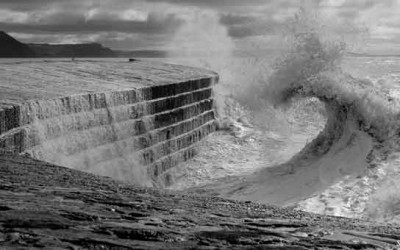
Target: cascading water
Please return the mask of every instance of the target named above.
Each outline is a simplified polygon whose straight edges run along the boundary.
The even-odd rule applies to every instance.
[[[13,104],[3,105],[0,109],[0,148],[15,153],[27,153],[39,160],[98,174],[140,185],[162,186],[170,183],[169,169],[195,155],[195,144],[216,129],[212,95],[212,87],[219,77],[214,72],[195,68],[158,63],[115,61],[73,61],[4,63],[0,64],[1,77],[0,86],[3,98],[2,102],[9,103],[14,100]],[[23,80],[27,75],[32,77],[31,88],[27,89]],[[23,72],[17,76],[8,73],[9,68]]]
[[[65,101],[61,99],[45,102],[33,102],[27,106],[29,116],[34,118],[30,125],[25,127],[25,134],[31,137],[25,140],[34,146],[24,151],[36,158],[64,166],[82,170],[142,185],[150,185],[151,181],[148,177],[145,167],[141,167],[140,158],[136,152],[137,142],[131,138],[137,132],[134,127],[137,121],[128,119],[132,116],[132,106],[116,106],[112,101],[111,93],[104,93],[104,108],[98,109],[89,108],[86,97],[76,96],[70,99],[77,113],[69,114],[67,110],[61,111]],[[140,104],[135,106],[137,112],[144,112]],[[146,129],[151,130],[155,125],[147,124]],[[41,114],[49,116],[49,118],[43,120]],[[52,114],[63,113],[66,115],[55,115],[51,118]],[[120,102],[124,101],[121,96]]]

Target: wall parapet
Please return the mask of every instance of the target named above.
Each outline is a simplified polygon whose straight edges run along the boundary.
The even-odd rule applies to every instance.
[[[0,99],[0,127],[0,150],[18,153],[27,153],[37,159],[56,164],[145,185],[158,182],[162,185],[169,184],[158,178],[161,174],[180,163],[193,157],[196,153],[196,143],[216,129],[212,90],[214,84],[219,80],[215,73],[198,74],[180,79],[175,71],[171,80],[157,82],[152,79],[153,83],[128,89],[108,89],[97,92],[77,93],[47,98],[44,92],[41,99],[23,100],[12,103]],[[193,68],[179,67],[175,65],[174,69],[184,74],[187,69],[193,74]],[[151,76],[142,66],[141,70],[148,80]],[[162,79],[156,72],[154,78]],[[165,69],[166,65],[162,64],[161,69]],[[133,72],[136,65],[132,63]],[[152,65],[153,73],[156,66]]]

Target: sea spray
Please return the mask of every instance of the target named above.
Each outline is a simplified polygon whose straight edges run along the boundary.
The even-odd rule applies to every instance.
[[[319,178],[322,184],[321,190],[342,178],[340,174],[331,172],[340,165],[339,172],[345,175],[364,174],[367,166],[372,167],[378,165],[390,155],[398,149],[398,139],[396,133],[399,125],[398,114],[399,107],[396,100],[371,81],[354,78],[344,72],[341,66],[345,45],[340,41],[323,41],[320,34],[313,28],[308,31],[295,32],[293,38],[293,49],[279,62],[278,67],[269,78],[264,92],[261,97],[277,105],[288,102],[293,96],[315,96],[328,105],[328,120],[326,129],[311,143],[290,161],[293,168],[312,164],[311,158],[317,157],[319,164]],[[361,164],[350,160],[345,154],[334,164],[330,154],[339,152],[341,146],[349,151],[356,147],[361,148],[371,143],[371,150],[364,151],[365,163],[365,169],[355,166]],[[360,151],[356,157],[363,156]],[[372,135],[369,140],[367,134]]]
[[[284,107],[282,113],[291,125],[298,126],[311,118],[302,115],[313,113],[320,115],[316,122],[321,122],[321,115],[328,119],[322,132],[287,163],[271,168],[266,168],[248,176],[242,176],[237,179],[222,180],[205,187],[226,197],[286,205],[292,204],[320,193],[345,179],[363,176],[372,181],[369,172],[378,166],[378,169],[399,150],[398,128],[399,104],[396,92],[388,89],[390,85],[351,76],[343,65],[348,47],[353,48],[351,38],[339,35],[342,30],[328,25],[330,20],[321,20],[321,15],[314,15],[313,11],[319,11],[318,4],[305,7],[288,23],[282,38],[282,54],[271,68],[251,63],[252,59],[248,60],[249,64],[239,63],[241,68],[230,65],[225,68],[231,70],[232,82],[227,83],[229,91],[228,95],[233,101],[224,101],[231,106],[242,105],[243,109],[238,108],[240,114],[251,113],[256,118],[255,123],[268,129],[273,129],[272,120],[278,116],[280,108]],[[238,74],[244,71],[252,72],[256,74]],[[235,112],[224,112],[232,117]],[[312,205],[307,211],[316,211]],[[285,122],[279,121],[281,129]],[[355,196],[348,200],[358,200]],[[304,113],[298,112],[306,108]]]
[[[217,113],[223,116],[225,104],[226,96],[228,96],[230,91],[227,87],[227,83],[231,83],[235,80],[231,70],[233,54],[235,46],[233,40],[228,34],[227,28],[220,23],[220,17],[218,13],[214,11],[192,7],[190,8],[180,9],[179,15],[184,20],[184,24],[177,30],[167,47],[169,52],[168,55],[174,63],[183,64],[210,69],[217,72],[221,77],[218,85],[214,87],[214,99],[217,103],[216,108]]]
[[[294,106],[286,105],[286,109],[282,109],[282,105],[278,107],[271,106],[271,101],[266,99],[265,96],[259,94],[264,92],[268,85],[268,79],[273,71],[270,66],[273,61],[275,54],[258,53],[257,56],[252,55],[250,56],[243,55],[239,58],[236,53],[224,54],[220,57],[217,51],[199,57],[194,46],[192,57],[177,57],[177,54],[171,53],[171,61],[178,63],[183,63],[201,67],[209,67],[220,74],[221,81],[214,90],[218,101],[217,106],[220,119],[225,118],[222,125],[229,129],[232,125],[237,127],[232,129],[234,135],[241,138],[236,142],[242,144],[240,140],[244,138],[254,139],[247,136],[242,137],[240,133],[234,132],[250,122],[252,126],[264,132],[262,136],[258,133],[252,133],[258,138],[271,136],[265,144],[268,145],[273,141],[278,144],[282,143],[282,138],[289,138],[294,134],[301,130],[293,130],[293,127],[302,127],[313,131],[307,131],[307,136],[296,136],[295,140],[290,139],[290,149],[275,153],[272,157],[265,159],[265,156],[271,155],[270,152],[261,152],[262,156],[258,157],[259,159],[264,158],[264,165],[261,167],[267,167],[274,163],[279,163],[286,161],[304,145],[308,138],[314,137],[316,132],[321,131],[324,121],[324,108],[320,101],[316,98],[310,98],[298,101]],[[231,39],[230,44],[234,44],[234,51],[237,45],[231,38],[227,36],[226,28],[216,21],[215,24],[225,30],[225,39]],[[211,150],[224,153],[224,158],[230,153],[216,148]],[[238,173],[242,170],[231,171],[227,169],[226,174],[231,176],[231,173]],[[249,167],[243,166],[242,174],[249,171]],[[200,165],[200,169],[191,168],[197,172],[201,171],[204,167]],[[213,165],[212,168],[225,168],[225,166]],[[311,120],[316,122],[311,126],[307,126]],[[212,48],[212,40],[209,46],[201,49]],[[205,169],[205,172],[209,171],[213,173],[213,169]],[[189,42],[191,37],[186,34],[186,38]],[[185,164],[183,168],[183,172],[188,169]],[[306,112],[311,109],[318,112]],[[189,172],[188,176],[196,175]],[[232,145],[234,151],[236,145]],[[254,166],[253,171],[258,167]],[[177,32],[178,37],[181,34]],[[253,165],[260,165],[256,163]],[[222,192],[230,189],[228,188]]]
[[[219,119],[226,121],[250,120],[257,123],[259,127],[265,130],[274,129],[278,129],[287,132],[287,122],[283,114],[279,111],[275,110],[272,106],[268,105],[256,113],[256,106],[251,106],[252,100],[261,87],[264,80],[270,71],[269,63],[273,57],[264,58],[251,56],[236,57],[236,53],[238,48],[234,40],[228,33],[227,27],[221,23],[221,17],[217,12],[210,10],[206,10],[193,7],[186,9],[187,14],[181,16],[185,21],[175,34],[173,38],[168,45],[170,62],[189,65],[210,69],[217,72],[220,76],[220,81],[214,88],[214,94],[215,106]]]
[[[393,181],[397,182],[398,170],[394,171],[393,179],[385,180],[389,175],[376,173],[386,173],[389,166],[397,170],[399,159],[399,111],[398,88],[395,81],[381,77],[381,67],[393,67],[393,72],[397,71],[398,65],[388,58],[384,60],[371,58],[367,68],[373,70],[366,75],[362,58],[352,64],[348,63],[348,52],[363,47],[368,30],[350,23],[343,24],[340,20],[331,20],[336,16],[318,12],[328,3],[324,0],[303,5],[295,17],[286,22],[280,36],[278,36],[280,47],[275,49],[279,54],[276,60],[272,54],[258,53],[248,56],[237,57],[236,51],[238,44],[230,37],[225,27],[219,23],[216,13],[208,12],[214,17],[207,22],[195,16],[177,32],[177,42],[179,36],[184,37],[183,41],[196,46],[185,46],[185,54],[191,57],[178,57],[180,46],[175,46],[177,53],[169,54],[175,62],[210,68],[220,73],[221,81],[215,91],[220,98],[218,107],[220,116],[237,121],[244,117],[251,117],[252,124],[266,132],[277,131],[281,134],[296,136],[291,130],[305,132],[297,128],[316,127],[321,133],[312,140],[286,164],[281,164],[271,168],[267,161],[264,168],[253,175],[223,180],[205,187],[226,197],[286,205],[300,202],[299,208],[309,211],[342,216],[356,216],[369,215],[375,218],[389,219],[399,211],[391,209],[397,200],[397,187],[393,186],[391,195],[383,195]],[[218,31],[217,38],[227,44],[226,49],[217,42],[197,36],[201,32],[192,28],[197,27],[206,34],[211,34],[206,27],[214,25],[209,31]],[[383,206],[388,203],[387,208],[372,205],[378,203]],[[369,75],[376,79],[360,79]],[[207,25],[197,24],[192,21],[207,23]],[[243,172],[249,173],[244,163]],[[192,38],[200,40],[191,42]],[[319,211],[318,207],[325,207]],[[308,198],[314,196],[314,200]]]

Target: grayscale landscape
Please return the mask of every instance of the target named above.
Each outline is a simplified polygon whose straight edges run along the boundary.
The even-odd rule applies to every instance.
[[[142,0],[100,1],[0,0],[0,249],[400,249],[400,71],[399,22],[400,1],[341,1],[319,0],[290,1],[236,0]]]

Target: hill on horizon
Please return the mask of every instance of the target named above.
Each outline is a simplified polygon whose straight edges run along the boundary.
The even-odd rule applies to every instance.
[[[116,55],[114,51],[98,43],[85,43],[81,44],[27,44],[35,53],[37,57],[115,57]]]
[[[30,58],[34,57],[39,58],[57,58],[90,57],[123,57],[146,58],[163,58],[167,57],[167,51],[154,49],[130,50],[116,50],[106,47],[99,43],[62,44],[32,43],[22,43],[3,31],[0,31],[0,58],[8,58],[23,57]]]
[[[14,38],[3,31],[0,31],[0,57],[35,57],[36,55],[34,51],[27,45],[23,43],[20,42]]]
[[[5,32],[0,30],[0,58],[31,57],[113,57],[117,56],[115,52],[109,48],[105,47],[98,43],[68,44],[26,44],[19,41],[14,38]]]

